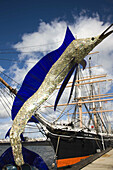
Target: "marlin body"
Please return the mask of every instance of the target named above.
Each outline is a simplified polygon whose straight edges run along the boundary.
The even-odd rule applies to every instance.
[[[24,162],[22,152],[22,147],[21,143],[20,136],[23,132],[28,121],[31,117],[36,111],[38,106],[41,106],[48,98],[56,88],[59,83],[63,81],[66,76],[73,67],[76,68],[78,64],[82,64],[84,69],[86,65],[86,63],[84,59],[92,49],[96,46],[104,39],[113,32],[112,30],[108,33],[105,32],[113,25],[113,24],[108,28],[100,35],[96,37],[81,39],[73,40],[68,46],[59,58],[52,66],[45,77],[44,80],[36,92],[29,98],[27,100],[22,106],[18,112],[13,122],[13,124],[10,133],[10,140],[12,148],[14,158],[15,162],[18,166],[20,166],[25,163]]]

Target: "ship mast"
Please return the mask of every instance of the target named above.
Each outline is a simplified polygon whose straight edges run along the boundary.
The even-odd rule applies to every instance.
[[[17,94],[17,90],[10,86],[11,85],[8,85],[12,83],[14,86],[18,87],[17,86],[19,87],[19,84],[11,78],[4,73],[0,71],[0,99],[1,109],[3,113],[4,114],[8,113],[7,114],[10,118],[11,116],[11,110],[14,99]]]
[[[109,112],[113,112],[113,110],[103,108],[102,105],[103,102],[112,101],[113,99],[113,93],[100,94],[100,90],[98,89],[98,94],[95,93],[97,90],[95,91],[93,83],[94,84],[98,84],[104,82],[111,82],[112,80],[113,79],[100,79],[106,77],[107,77],[107,74],[93,75],[92,76],[91,68],[92,70],[91,63],[91,58],[89,58],[89,67],[88,67],[85,69],[89,69],[89,76],[82,77],[84,76],[82,75],[81,74],[80,70],[80,66],[78,70],[77,79],[75,83],[75,96],[74,101],[73,101],[69,103],[58,104],[59,107],[73,105],[75,106],[74,111],[73,113],[69,112],[68,115],[73,115],[72,118],[72,122],[75,122],[75,119],[78,123],[77,115],[79,115],[79,127],[83,128],[84,127],[84,123],[82,123],[83,115],[81,114],[89,114],[89,118],[88,127],[89,129],[89,125],[93,124],[96,131],[98,133],[102,130],[104,133],[104,129],[108,134],[108,131],[105,125],[106,122],[107,124],[107,120],[105,123],[105,116],[103,117],[102,113]],[[89,85],[89,94],[84,96],[83,97],[82,90],[82,86],[85,85]],[[72,84],[72,82],[69,82],[66,87],[66,88],[70,88]],[[46,105],[45,108],[49,108],[54,107],[54,105]],[[86,110],[87,111],[83,111],[82,108],[83,104],[85,106]],[[94,79],[99,79],[98,81],[94,81]],[[100,67],[101,65],[97,66],[92,66],[95,67]],[[89,104],[89,108],[88,108],[87,104]],[[98,103],[99,103],[99,105],[95,104]],[[60,87],[56,88],[59,89],[59,88]],[[77,92],[78,89],[78,94]],[[98,108],[99,110],[96,109]],[[78,108],[78,113],[77,111]],[[104,121],[103,119],[104,117]],[[77,124],[76,125],[77,127]],[[93,126],[92,127],[93,129]]]
[[[98,121],[97,117],[96,108],[95,102],[94,102],[90,104],[90,109],[91,109],[95,112],[93,113],[94,115],[94,123],[96,132],[98,133]],[[94,93],[93,83],[91,83],[90,86],[90,92],[91,100],[92,100]],[[89,71],[90,81],[92,77],[91,64],[91,57],[89,57]]]
[[[79,85],[80,83],[79,84],[80,74],[80,64],[78,67],[78,87],[77,85],[78,93],[78,106],[79,114],[80,128],[82,128],[82,107],[81,100],[82,102],[81,95],[81,86]]]

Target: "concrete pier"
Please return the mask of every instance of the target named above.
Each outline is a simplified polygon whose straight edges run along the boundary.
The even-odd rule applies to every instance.
[[[113,170],[113,149],[111,146],[110,148],[106,148],[108,149],[102,151],[102,152],[97,153],[87,158],[82,160],[74,165],[67,168],[66,170],[82,170],[80,169],[85,170],[95,170],[93,169],[100,170]]]
[[[99,158],[97,159],[93,162],[87,165],[86,167],[82,168],[82,170],[95,170],[93,169],[98,170],[113,170],[113,149],[103,155]]]

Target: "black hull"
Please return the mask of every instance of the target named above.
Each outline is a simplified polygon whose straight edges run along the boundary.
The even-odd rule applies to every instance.
[[[109,147],[111,145],[109,137],[104,137],[104,146],[102,143],[102,139],[100,135],[93,134],[89,133],[81,132],[76,132],[76,134],[74,135],[71,134],[72,132],[68,132],[64,134],[66,135],[58,135],[57,133],[49,132],[48,135],[49,139],[50,138],[54,148],[55,154],[56,152],[57,166],[58,168],[67,166],[72,165],[78,162],[82,159],[89,157],[89,156],[94,154],[98,152],[98,151],[102,151],[105,147],[105,149]],[[70,136],[69,137],[69,133],[72,135]]]

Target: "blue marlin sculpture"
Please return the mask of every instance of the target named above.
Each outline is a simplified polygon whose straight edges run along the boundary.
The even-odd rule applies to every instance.
[[[81,39],[75,39],[68,27],[66,33],[66,35],[63,44],[56,50],[50,53],[45,56],[29,71],[24,80],[22,86],[19,91],[17,95],[13,104],[12,111],[12,115],[13,123],[12,127],[10,131],[10,140],[12,148],[14,158],[15,162],[18,166],[24,165],[24,161],[22,153],[22,147],[21,143],[20,136],[23,132],[27,123],[31,118],[31,116],[33,121],[33,119],[32,114],[33,116],[36,112],[38,107],[42,105],[45,100],[47,100],[50,95],[56,88],[59,83],[63,81],[55,102],[54,110],[56,110],[57,105],[62,93],[64,89],[75,69],[77,73],[77,67],[79,63],[83,66],[83,70],[86,66],[86,62],[84,59],[93,48],[99,44],[107,37],[112,33],[113,33],[113,30],[107,32],[113,25],[112,23],[103,33],[98,36],[89,38]],[[70,94],[68,102],[70,101],[71,96],[73,89],[74,86],[72,84],[71,94]],[[76,79],[76,75],[75,73],[74,82]]]

